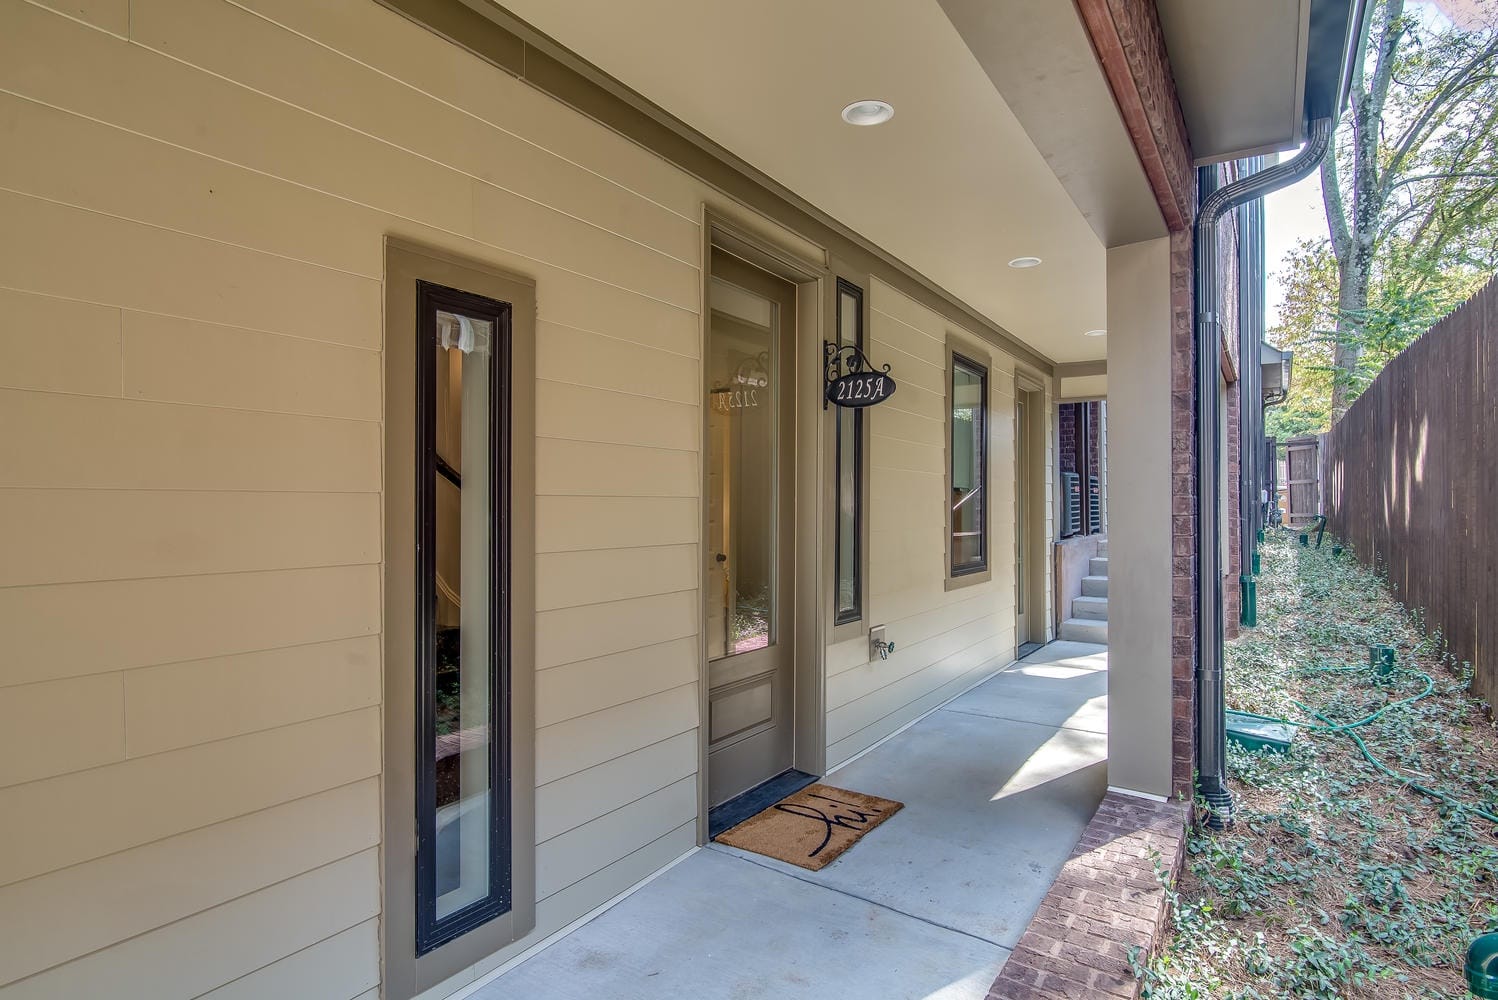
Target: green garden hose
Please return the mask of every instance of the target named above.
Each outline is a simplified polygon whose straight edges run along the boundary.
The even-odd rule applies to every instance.
[[[1419,784],[1390,768],[1375,757],[1362,738],[1355,730],[1376,720],[1392,709],[1417,702],[1433,693],[1435,685],[1432,677],[1420,671],[1411,671],[1426,680],[1425,688],[1420,694],[1389,703],[1362,719],[1349,723],[1336,723],[1320,712],[1313,710],[1299,702],[1291,702],[1298,708],[1319,720],[1321,724],[1304,722],[1252,713],[1240,713],[1254,718],[1314,731],[1345,734],[1351,738],[1367,761],[1382,773],[1421,794],[1444,802],[1453,807],[1469,811],[1497,825],[1498,816],[1469,803],[1465,803],[1441,791]],[[1359,672],[1369,668],[1360,665],[1341,667],[1314,667],[1306,669],[1316,672]]]

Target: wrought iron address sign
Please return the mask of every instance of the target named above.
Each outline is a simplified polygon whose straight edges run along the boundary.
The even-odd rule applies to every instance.
[[[860,349],[852,345],[839,346],[824,342],[825,374],[824,409],[830,404],[845,407],[866,407],[876,405],[891,397],[897,389],[895,381],[890,375],[890,366],[886,365],[877,370]]]

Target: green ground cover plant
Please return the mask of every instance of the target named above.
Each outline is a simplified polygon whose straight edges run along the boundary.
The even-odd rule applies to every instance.
[[[1288,755],[1229,748],[1230,777],[1238,812],[1229,830],[1192,829],[1185,868],[1176,882],[1165,884],[1173,934],[1155,956],[1132,956],[1145,996],[1157,1000],[1267,1000],[1271,998],[1466,998],[1462,970],[1465,947],[1477,933],[1498,929],[1498,825],[1477,813],[1498,814],[1498,732],[1486,707],[1470,693],[1471,668],[1446,654],[1440,635],[1393,599],[1384,580],[1347,554],[1335,557],[1330,534],[1321,549],[1299,547],[1293,534],[1273,531],[1263,547],[1258,626],[1227,645],[1228,707],[1320,726],[1298,729]],[[1383,678],[1367,665],[1369,645],[1378,643],[1397,649],[1397,670]],[[1370,762],[1347,733],[1326,728],[1359,720],[1386,708],[1382,715],[1353,731],[1396,779]],[[1419,792],[1412,785],[1445,794],[1446,800]],[[1411,703],[1430,683],[1431,694]]]

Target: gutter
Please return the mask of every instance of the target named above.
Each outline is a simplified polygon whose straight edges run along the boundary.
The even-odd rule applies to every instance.
[[[1295,182],[1317,169],[1329,148],[1337,120],[1329,117],[1310,122],[1307,145],[1293,158],[1207,193],[1200,205],[1195,225],[1196,327],[1195,389],[1197,401],[1197,529],[1198,547],[1196,591],[1198,618],[1196,659],[1198,767],[1198,790],[1210,808],[1209,825],[1220,828],[1233,820],[1233,799],[1226,785],[1226,732],[1224,682],[1224,635],[1220,521],[1221,475],[1219,391],[1222,335],[1220,314],[1218,260],[1218,223],[1227,212]]]

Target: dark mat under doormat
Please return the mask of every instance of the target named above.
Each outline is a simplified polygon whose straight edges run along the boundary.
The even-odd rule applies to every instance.
[[[903,808],[903,803],[816,783],[792,794],[714,838],[717,842],[770,857],[814,871],[825,867],[850,848],[861,838]]]

